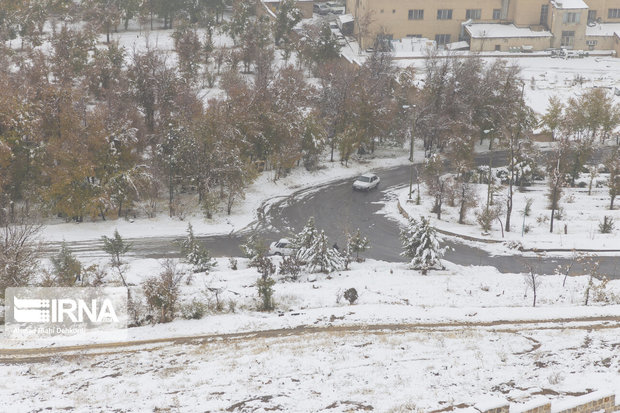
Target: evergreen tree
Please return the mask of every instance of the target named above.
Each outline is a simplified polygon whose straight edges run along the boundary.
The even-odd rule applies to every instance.
[[[347,249],[349,249],[352,255],[354,253],[356,257],[356,261],[360,262],[359,254],[365,252],[369,247],[369,240],[363,236],[358,228],[354,235],[349,235],[347,239]]]
[[[314,272],[318,269],[320,272],[329,273],[343,268],[344,264],[343,258],[336,249],[329,247],[329,241],[323,230],[315,238],[311,247],[305,251],[304,257],[310,271]]]
[[[441,262],[441,258],[445,252],[445,248],[440,248],[438,239],[436,234],[436,230],[432,227],[429,219],[424,217],[420,217],[420,221],[411,218],[407,227],[401,231],[401,237],[404,251],[402,255],[411,258],[411,267],[417,270],[421,270],[424,275],[431,269],[443,268]]]
[[[181,251],[184,256],[186,261],[193,266],[193,272],[209,272],[210,269],[217,265],[217,263],[211,256],[208,250],[205,248],[196,240],[191,223],[187,226],[187,234],[186,238],[181,245]]]
[[[302,230],[295,238],[293,242],[294,247],[297,251],[296,255],[299,260],[304,261],[304,257],[309,249],[311,248],[318,234],[315,224],[314,217],[310,217]]]
[[[268,253],[268,249],[264,241],[257,232],[252,232],[246,239],[245,243],[240,245],[241,250],[246,257],[253,260],[258,257],[264,256]]]
[[[124,276],[122,257],[131,250],[132,244],[125,241],[115,229],[113,239],[106,236],[102,236],[103,250],[110,255],[111,260],[110,262],[111,266],[117,270],[124,286],[128,286]]]
[[[56,256],[51,258],[51,262],[53,267],[53,274],[57,285],[62,286],[72,286],[82,279],[82,265],[79,260],[75,257],[67,246],[65,242],[62,242],[60,251]]]
[[[256,284],[259,297],[261,300],[261,310],[266,311],[270,311],[274,309],[273,299],[275,280],[271,277],[275,272],[275,267],[270,258],[263,256],[259,256],[256,260],[256,266],[260,274]]]

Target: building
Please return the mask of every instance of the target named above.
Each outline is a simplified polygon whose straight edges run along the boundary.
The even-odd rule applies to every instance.
[[[408,37],[419,37],[434,40],[439,47],[460,41],[468,41],[471,51],[486,51],[543,50],[551,48],[562,48],[582,50],[620,50],[620,0],[395,0],[346,0],[346,11],[353,16],[356,35],[360,38],[362,48],[372,47],[378,39],[398,39]]]

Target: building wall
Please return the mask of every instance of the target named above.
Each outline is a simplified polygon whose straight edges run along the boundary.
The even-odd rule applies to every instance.
[[[611,8],[620,8],[620,2],[616,0],[585,0],[591,10],[596,10],[596,17],[601,19],[602,22],[620,22],[620,18],[609,18],[608,10]]]
[[[562,39],[562,31],[575,31],[574,49],[587,49],[585,34],[588,14],[588,10],[556,10],[549,0],[445,0],[430,2],[426,0],[346,0],[347,12],[355,17],[355,32],[360,33],[359,22],[364,20],[364,16],[370,16],[371,23],[362,42],[362,48],[372,47],[378,33],[388,34],[396,39],[412,35],[418,35],[435,41],[436,35],[450,34],[450,42],[457,42],[461,33],[461,23],[466,21],[466,9],[481,9],[481,17],[477,22],[511,22],[520,27],[529,27],[535,30],[549,29],[554,35],[553,41],[538,51],[551,47],[560,47]],[[608,19],[608,11],[611,7],[620,9],[620,0],[584,0],[593,10],[597,10],[597,15],[604,22],[620,22],[620,17]],[[569,12],[580,12],[580,24],[565,24],[562,20],[562,13]],[[408,20],[408,10],[424,9],[424,20]],[[437,20],[437,9],[452,9],[452,20]],[[545,27],[541,26],[541,7],[548,4],[548,18]],[[500,18],[493,20],[493,9],[502,10]],[[606,43],[599,41],[595,49],[605,49],[598,44]],[[494,39],[487,39],[484,43],[492,43]],[[489,46],[485,44],[482,50],[489,50]],[[542,43],[539,39],[534,43]],[[490,50],[495,50],[493,45]]]
[[[520,48],[523,46],[532,46],[534,50],[542,50],[550,48],[550,39],[547,37],[534,37],[528,38],[522,37],[524,38],[498,38],[486,39],[474,38],[470,39],[470,50],[477,52],[485,52],[498,50],[504,52],[510,52],[512,48]],[[500,49],[496,49],[498,45]]]
[[[586,38],[585,33],[587,25],[587,9],[557,9],[552,7],[550,11],[551,16],[550,29],[553,35],[552,47],[555,48],[565,47],[580,50],[587,49],[586,44]],[[572,47],[560,44],[562,43],[562,31],[570,31],[574,32],[574,43]],[[576,13],[579,17],[579,23],[564,23],[564,16],[568,13]]]
[[[444,0],[440,2],[430,2],[422,0],[387,0],[383,1],[371,0],[346,0],[347,13],[353,14],[358,21],[363,20],[366,14],[370,12],[373,22],[369,34],[364,41],[363,47],[369,47],[378,33],[390,34],[395,38],[402,38],[411,35],[418,35],[434,40],[437,34],[449,34],[451,43],[458,41],[461,33],[461,23],[467,20],[466,15],[467,9],[480,9],[481,17],[475,21],[484,22],[499,22],[499,19],[493,19],[493,10],[502,8],[502,0],[479,0],[468,2],[460,0]],[[438,9],[452,9],[452,18],[448,20],[437,20]],[[424,9],[424,18],[420,20],[409,20],[409,10]]]
[[[511,0],[511,5],[513,5],[511,12],[508,17],[510,21],[514,22],[515,25],[520,26],[532,26],[539,25],[541,17],[541,11],[542,5],[549,5],[549,16],[551,13],[551,6],[549,0]]]

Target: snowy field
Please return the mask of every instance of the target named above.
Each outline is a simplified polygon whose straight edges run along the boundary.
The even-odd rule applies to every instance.
[[[532,308],[532,291],[526,284],[524,274],[501,274],[493,267],[464,267],[445,262],[446,270],[434,271],[425,276],[408,268],[406,263],[389,263],[371,260],[361,263],[352,263],[351,270],[326,274],[302,272],[297,281],[286,281],[283,276],[275,275],[275,311],[271,313],[258,312],[259,302],[255,284],[259,274],[255,268],[248,268],[246,259],[238,258],[238,270],[230,270],[228,259],[220,258],[216,267],[208,274],[198,273],[185,279],[181,286],[177,320],[170,323],[131,328],[127,332],[127,339],[131,341],[210,334],[232,333],[306,326],[394,324],[423,323],[466,323],[511,322],[525,320],[581,319],[591,317],[612,317],[620,314],[620,280],[609,281],[602,295],[596,299],[594,290],[590,294],[590,306],[584,306],[588,276],[570,276],[565,281],[562,275],[541,276],[537,294],[536,308]],[[113,341],[117,338],[87,337],[30,341],[2,340],[0,345],[4,348],[52,347],[99,341]],[[140,286],[143,280],[162,271],[162,261],[153,259],[130,260],[127,277],[129,285]],[[197,320],[183,320],[183,313],[188,313],[188,305],[194,301],[204,304],[207,308],[204,318]],[[359,297],[353,306],[348,303],[342,293],[350,288],[356,288]],[[106,280],[113,285],[119,281],[112,275]],[[140,288],[133,288],[133,297],[141,296]]]
[[[114,354],[59,356],[43,362],[1,366],[0,400],[14,412],[36,411],[42,408],[88,412],[95,410],[133,412],[248,411],[345,412],[370,410],[398,412],[427,411],[456,406],[464,408],[485,397],[500,395],[514,402],[526,402],[541,395],[554,399],[583,394],[592,390],[614,390],[618,385],[619,354],[618,345],[619,329],[602,327],[591,329],[558,325],[544,328],[478,328],[474,327],[431,329],[418,328],[407,331],[392,331],[388,329],[349,331],[328,330],[312,333],[255,334],[250,337],[198,340],[190,343],[130,350]]]
[[[43,408],[89,412],[94,410],[143,412],[228,411],[353,411],[368,410],[400,412],[471,406],[485,397],[501,395],[516,404],[543,395],[554,400],[598,390],[611,390],[618,383],[620,364],[618,316],[620,305],[582,306],[587,277],[569,277],[562,288],[562,276],[544,276],[538,291],[538,307],[531,308],[532,291],[527,291],[522,274],[499,275],[494,268],[454,266],[423,276],[402,264],[371,261],[353,264],[352,270],[330,274],[303,274],[297,282],[279,281],[275,286],[276,312],[256,313],[256,269],[247,267],[247,260],[239,258],[239,270],[231,270],[226,259],[218,259],[218,265],[209,275],[195,274],[182,288],[182,301],[203,300],[213,309],[215,298],[208,287],[221,289],[222,312],[211,311],[205,318],[128,329],[128,340],[154,340],[151,344],[102,348],[85,346],[77,350],[54,352],[49,347],[78,344],[80,340],[47,342],[48,351],[22,352],[35,343],[2,342],[0,373],[5,378],[0,385],[0,400],[14,412],[26,412]],[[133,285],[162,270],[157,260],[131,260],[128,281]],[[358,301],[352,306],[342,298],[342,290],[354,287],[360,292]],[[620,281],[609,282],[608,293],[620,295]]]

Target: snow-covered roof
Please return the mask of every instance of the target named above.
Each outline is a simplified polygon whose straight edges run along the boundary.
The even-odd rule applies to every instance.
[[[338,15],[337,18],[340,23],[343,24],[351,22],[355,21],[354,20],[354,16],[351,14],[346,14],[342,15]]]
[[[454,50],[469,49],[469,44],[465,41],[458,41],[460,42],[455,42],[447,44],[445,45],[446,49],[450,50]]]
[[[582,0],[555,0],[551,2],[554,7],[558,9],[587,9],[590,7]]]
[[[586,36],[599,36],[610,37],[616,34],[620,34],[620,23],[600,23],[602,24],[597,24],[593,26],[586,26]]]
[[[529,38],[552,37],[552,34],[548,31],[537,31],[526,28],[518,27],[513,24],[479,23],[475,24],[470,24],[464,27],[472,38]]]

